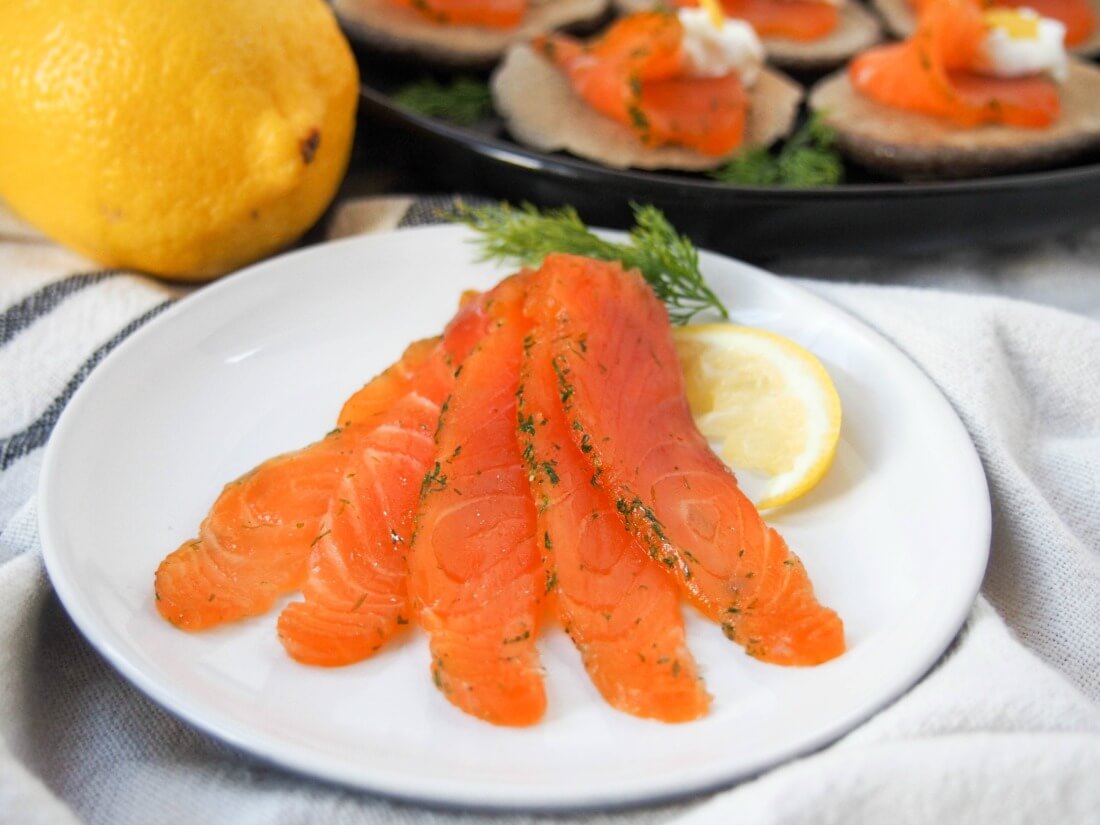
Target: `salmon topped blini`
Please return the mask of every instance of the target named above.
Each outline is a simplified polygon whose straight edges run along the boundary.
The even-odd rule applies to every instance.
[[[766,146],[789,132],[802,91],[795,83],[763,67],[764,49],[751,26],[735,19],[715,23],[704,9],[684,9],[679,12],[644,12],[619,19],[599,36],[587,42],[562,34],[547,35],[512,50],[493,80],[494,101],[517,139],[541,149],[563,149],[610,165],[704,169],[716,166],[744,147]]]
[[[333,6],[344,27],[353,35],[375,50],[412,58],[426,63],[459,66],[487,67],[492,65],[510,45],[563,27],[594,22],[604,14],[609,0],[334,0]]]
[[[1067,60],[1062,44],[1064,26],[1033,14],[1002,10],[984,11],[975,0],[931,0],[913,37],[903,43],[879,47],[856,57],[847,71],[855,91],[884,105],[943,118],[963,126],[997,123],[1023,127],[1046,127],[1060,115],[1058,83],[1067,77]],[[1020,48],[1023,40],[1033,42],[1033,60],[1016,68],[1004,45]]]
[[[1028,9],[1040,16],[1060,22],[1065,28],[1064,45],[1073,53],[1089,56],[1100,53],[1100,27],[1096,24],[1100,16],[1100,0],[996,0],[986,5],[1015,9]],[[919,16],[929,0],[873,0],[873,4],[882,15],[889,29],[897,36],[903,38],[909,37],[916,28]]]
[[[565,35],[552,35],[537,39],[533,47],[563,72],[578,95],[600,113],[634,130],[644,143],[681,145],[707,155],[724,155],[742,144],[748,107],[746,88],[756,81],[764,57],[763,48],[749,27],[730,22],[726,30],[717,29],[703,14],[679,15],[656,12],[624,17],[596,40],[586,44]],[[694,19],[701,18],[701,30],[728,44],[729,64],[713,67],[700,65],[700,49],[693,48]]]
[[[984,6],[981,0],[924,0],[917,29],[905,42],[872,48],[856,57],[845,71],[821,81],[811,94],[810,104],[838,134],[841,147],[860,163],[907,177],[957,177],[1049,165],[1100,145],[1100,69],[1065,54],[1063,24],[1027,9]]]

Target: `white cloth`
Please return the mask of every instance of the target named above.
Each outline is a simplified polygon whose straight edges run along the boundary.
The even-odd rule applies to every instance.
[[[848,262],[854,275],[873,275],[878,265],[896,281],[981,292],[1012,291],[1004,275],[1016,268],[1032,295],[1094,317],[1017,301],[927,289],[803,282],[881,330],[925,369],[955,405],[979,449],[990,483],[995,518],[990,570],[966,628],[938,666],[905,696],[834,745],[721,793],[661,807],[563,817],[463,814],[424,809],[314,782],[259,763],[177,722],[118,676],[86,643],[64,613],[44,574],[37,537],[34,491],[43,443],[65,400],[126,327],[131,329],[173,297],[173,290],[138,276],[105,272],[0,220],[0,821],[7,823],[307,823],[591,822],[596,823],[941,823],[1097,822],[1100,813],[1100,421],[1100,231],[1050,243],[1012,257],[978,252],[938,260]],[[431,218],[431,204],[402,200],[352,204],[329,225],[340,234]],[[785,262],[784,269],[810,273],[836,264]]]

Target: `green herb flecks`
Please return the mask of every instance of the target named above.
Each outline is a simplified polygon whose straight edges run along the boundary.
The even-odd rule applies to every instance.
[[[560,480],[559,476],[556,470],[557,462],[554,460],[541,462],[541,468],[548,480],[553,485],[557,485]]]
[[[533,436],[535,433],[535,423],[533,414],[531,415],[524,416],[521,409],[518,414],[518,428],[520,432]]]
[[[508,645],[528,640],[530,638],[531,634],[530,630],[524,630],[523,632],[515,636],[503,639],[503,644]]]
[[[712,177],[724,183],[747,185],[772,185],[796,187],[834,186],[843,180],[844,169],[837,143],[837,133],[826,125],[819,115],[814,115],[775,153],[763,148],[751,149],[742,152],[711,173]]]
[[[468,126],[492,114],[492,97],[486,82],[462,75],[449,84],[441,83],[430,77],[405,85],[394,94],[393,98],[400,106],[428,116],[445,120],[459,125]]]
[[[723,318],[728,318],[728,310],[706,284],[700,271],[697,250],[688,238],[678,233],[660,210],[652,206],[632,204],[635,222],[626,242],[610,241],[591,232],[572,207],[542,210],[530,204],[515,207],[508,204],[477,206],[459,203],[450,217],[476,230],[483,260],[494,260],[538,266],[547,255],[556,252],[570,253],[607,261],[620,261],[624,267],[639,270],[656,294],[667,305],[672,323],[684,324],[700,313],[710,309]]]
[[[441,491],[446,489],[448,479],[447,475],[441,472],[441,464],[437,461],[423,479],[420,493],[421,499],[429,493]]]

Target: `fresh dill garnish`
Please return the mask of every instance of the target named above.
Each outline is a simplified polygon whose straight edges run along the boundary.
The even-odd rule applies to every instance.
[[[656,294],[666,304],[673,324],[686,324],[698,313],[710,309],[728,319],[728,310],[706,284],[699,267],[698,252],[688,238],[678,233],[660,210],[652,206],[632,204],[635,222],[625,243],[610,241],[591,232],[571,206],[542,211],[529,203],[516,207],[507,204],[477,206],[458,203],[451,218],[474,229],[479,235],[476,241],[482,251],[482,259],[537,265],[549,254],[560,251],[606,261],[620,261],[625,268],[639,270]]]
[[[837,145],[837,133],[826,125],[819,114],[814,114],[775,154],[764,148],[751,149],[741,153],[711,173],[712,177],[724,183],[748,185],[776,185],[796,187],[809,187],[835,185],[843,180],[843,166]]]
[[[401,106],[419,113],[465,126],[471,125],[491,114],[492,110],[492,100],[488,85],[484,81],[461,75],[449,84],[441,83],[432,78],[425,78],[401,87],[392,97]]]

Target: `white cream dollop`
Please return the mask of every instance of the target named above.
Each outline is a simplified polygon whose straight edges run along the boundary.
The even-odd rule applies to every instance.
[[[1018,9],[992,9],[985,14],[989,30],[981,46],[981,60],[977,69],[981,72],[995,77],[1012,78],[1046,73],[1058,82],[1064,81],[1068,69],[1067,56],[1064,45],[1065,27],[1060,21],[1043,17],[1030,8],[1023,7]]]
[[[765,53],[764,48],[751,25],[742,20],[726,19],[721,26],[716,26],[705,8],[682,8],[677,13],[684,31],[682,47],[687,58],[689,72],[695,77],[719,77],[736,72],[745,88],[751,87],[755,83],[764,61]]]

